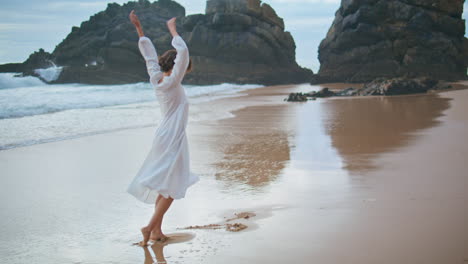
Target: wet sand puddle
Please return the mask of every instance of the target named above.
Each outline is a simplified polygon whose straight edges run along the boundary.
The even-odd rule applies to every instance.
[[[142,247],[144,251],[144,264],[162,263],[167,263],[164,253],[164,247],[170,244],[174,244],[187,242],[193,239],[195,235],[191,233],[174,233],[170,234],[167,234],[169,240],[163,241],[165,242],[150,241],[150,247]],[[149,248],[153,251],[154,257],[150,251]]]
[[[324,114],[322,118],[325,132],[330,136],[333,148],[337,150],[344,163],[344,168],[352,175],[357,175],[378,169],[378,165],[373,161],[381,154],[391,152],[408,145],[412,142],[420,131],[434,127],[440,124],[438,119],[449,106],[450,99],[443,98],[437,94],[423,94],[418,95],[383,97],[332,99],[323,102]]]
[[[253,208],[249,210],[243,210],[238,213],[233,213],[233,211],[225,212],[219,217],[224,219],[216,223],[201,225],[193,225],[176,229],[181,230],[192,230],[197,233],[187,232],[176,232],[167,234],[168,240],[163,242],[159,241],[149,240],[149,247],[140,247],[137,242],[132,245],[142,248],[144,252],[144,264],[151,264],[156,263],[161,264],[172,263],[176,264],[196,262],[197,263],[202,263],[205,257],[212,256],[216,251],[230,245],[225,240],[229,240],[229,236],[217,237],[220,239],[213,239],[213,232],[220,234],[239,233],[251,231],[260,228],[256,221],[273,216],[273,211],[286,209],[286,207],[279,205],[269,207]],[[173,250],[167,255],[168,249],[178,246],[178,251],[175,255]],[[205,231],[210,233],[208,234],[199,233]],[[192,241],[196,238],[196,242]]]

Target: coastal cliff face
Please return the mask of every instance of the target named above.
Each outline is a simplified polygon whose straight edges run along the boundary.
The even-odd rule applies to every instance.
[[[105,10],[94,15],[87,21],[83,22],[80,27],[73,27],[71,33],[57,46],[52,55],[56,64],[64,67],[60,76],[56,82],[63,83],[113,84],[139,82],[148,80],[144,61],[137,47],[138,38],[134,26],[129,22],[128,15],[131,10],[135,10],[141,20],[145,33],[153,42],[156,46],[160,56],[164,50],[170,49],[171,38],[166,28],[166,21],[172,17],[181,18],[185,16],[185,8],[175,2],[162,0],[152,3],[148,1],[129,2],[121,6],[115,3],[109,4]]]
[[[321,66],[318,75],[320,82],[336,81],[357,82],[365,82],[370,81],[377,77],[412,77],[429,76],[433,78],[447,80],[458,80],[467,78],[468,53],[467,40],[464,36],[465,32],[465,22],[462,18],[464,0],[342,0],[340,8],[336,12],[335,19],[326,36],[319,46],[319,59]]]
[[[312,71],[299,67],[295,58],[295,43],[290,33],[284,31],[284,22],[270,6],[258,0],[208,0],[206,7],[206,14],[188,16],[184,21],[183,26],[185,31],[184,36],[187,40],[191,49],[191,56],[194,61],[197,71],[186,76],[187,80],[193,83],[218,82],[253,83],[272,84],[308,82],[312,75]]]
[[[171,37],[167,30],[165,22],[172,17],[178,17],[178,31],[187,42],[194,65],[194,71],[187,75],[184,82],[191,84],[212,84],[225,82],[271,84],[307,82],[312,75],[311,71],[299,67],[295,60],[295,43],[290,33],[284,31],[284,23],[270,6],[258,0],[208,0],[206,6],[206,14],[199,14],[186,17],[184,7],[174,1],[168,0],[160,0],[152,3],[145,0],[118,5],[114,3],[108,5],[107,9],[92,16],[89,20],[82,23],[80,27],[73,27],[71,32],[56,48],[52,54],[46,54],[41,57],[47,57],[47,62],[27,59],[36,63],[23,64],[23,73],[34,74],[34,69],[51,62],[63,67],[62,72],[55,82],[62,83],[116,84],[148,81],[145,65],[137,46],[138,37],[134,28],[128,19],[129,11],[135,10],[141,21],[146,35],[153,41],[160,55],[171,47]],[[31,57],[38,58],[37,54]]]

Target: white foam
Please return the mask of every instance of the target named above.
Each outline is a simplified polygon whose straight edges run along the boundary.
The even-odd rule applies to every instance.
[[[84,109],[120,105],[125,105],[146,102],[155,100],[155,94],[153,89],[149,83],[140,83],[120,85],[97,85],[65,84],[45,85],[41,81],[42,85],[33,87],[21,87],[13,89],[3,90],[0,94],[0,119],[7,118],[15,118],[33,115],[37,115],[73,109]],[[186,93],[192,103],[199,103],[209,101],[228,96],[240,91],[252,88],[259,87],[259,85],[246,85],[222,84],[221,85],[199,86],[186,86]]]
[[[48,82],[51,82],[57,80],[60,75],[63,68],[64,67],[57,67],[56,65],[52,65],[54,66],[48,68],[42,69],[35,69],[34,72],[39,75],[42,79]]]
[[[149,83],[142,83],[119,85],[98,85],[62,84],[48,85],[43,83],[34,87],[23,87],[0,90],[0,150],[15,147],[65,139],[130,128],[156,125],[160,119],[159,106],[156,102],[155,92]],[[220,84],[222,85],[198,86],[184,86],[191,105],[190,118],[191,122],[209,119],[209,120],[232,117],[231,112],[235,107],[226,107],[213,111],[211,104],[205,102],[227,97],[240,96],[239,91],[260,87],[262,85],[248,85]]]
[[[45,85],[45,83],[39,79],[40,78],[30,76],[22,77],[15,77],[21,74],[19,73],[1,73],[0,76],[0,89],[16,88],[21,87],[25,87],[38,86]]]
[[[187,92],[187,96],[195,98],[196,97],[206,96],[207,99],[211,96],[216,96],[230,94],[234,94],[240,91],[261,87],[261,85],[249,84],[240,85],[236,84],[224,83],[223,84],[215,85],[202,86],[186,85],[184,86]]]

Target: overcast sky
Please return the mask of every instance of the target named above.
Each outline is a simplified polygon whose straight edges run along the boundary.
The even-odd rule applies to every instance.
[[[24,0],[20,1],[14,0],[2,0],[0,14],[0,64],[11,62],[22,62],[34,51],[42,48],[49,52],[68,35],[72,26],[79,26],[82,21],[88,20],[90,16],[105,9],[108,3],[115,2],[121,4],[129,1],[63,0]],[[340,5],[340,0],[264,0],[263,2],[270,4],[285,21],[286,30],[291,32],[296,42],[296,55],[298,63],[317,72],[319,68],[319,63],[317,57],[317,51],[319,43],[325,36],[334,18],[334,14]],[[185,7],[187,14],[204,13],[206,0],[176,0]],[[466,19],[465,12],[463,16]]]

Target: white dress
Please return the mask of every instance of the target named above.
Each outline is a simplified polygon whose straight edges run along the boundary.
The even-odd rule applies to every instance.
[[[163,77],[159,64],[156,50],[150,39],[146,37],[141,37],[138,44],[141,53],[145,59],[150,81],[155,90],[163,118],[155,133],[151,149],[138,173],[128,187],[127,191],[141,201],[147,203],[154,204],[159,193],[166,198],[180,199],[185,196],[187,188],[199,180],[198,176],[190,172],[188,144],[186,134],[189,106],[184,90],[181,83],[189,63],[189,55],[187,46],[180,36],[175,36],[172,41],[172,46],[177,50],[177,54],[171,75],[164,77],[162,82],[158,83]]]

